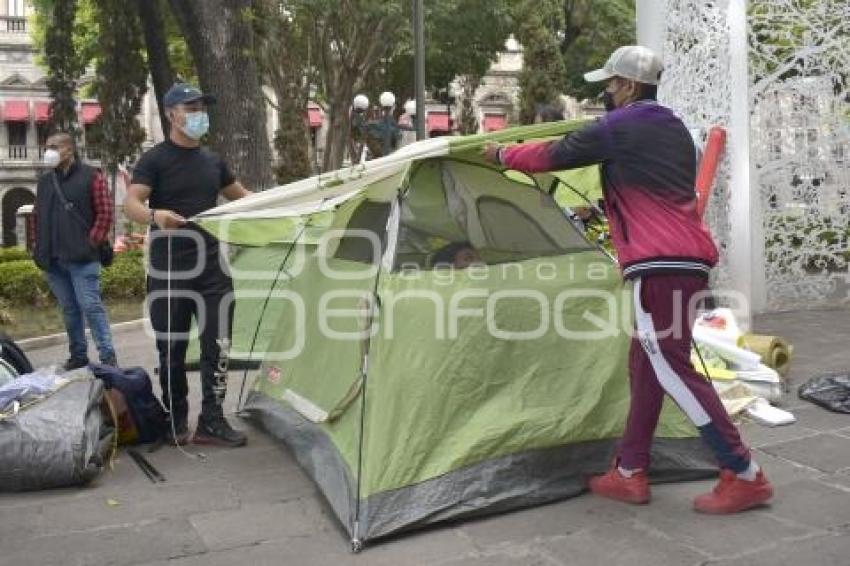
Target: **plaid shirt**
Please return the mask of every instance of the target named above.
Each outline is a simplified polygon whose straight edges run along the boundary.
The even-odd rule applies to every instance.
[[[92,242],[97,243],[107,241],[113,218],[112,204],[106,179],[101,171],[96,169],[92,184],[92,205],[94,217],[94,221],[91,229],[89,233],[89,237]]]

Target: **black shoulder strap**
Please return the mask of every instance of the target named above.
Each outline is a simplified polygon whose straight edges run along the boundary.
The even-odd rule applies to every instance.
[[[49,174],[50,178],[64,209],[82,225],[87,230],[91,230],[89,224],[77,211],[73,203],[70,203],[67,199],[54,171]]]

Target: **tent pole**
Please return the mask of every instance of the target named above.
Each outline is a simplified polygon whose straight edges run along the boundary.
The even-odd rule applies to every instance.
[[[245,386],[247,379],[247,374],[252,360],[256,342],[268,304],[283,270],[286,265],[291,254],[309,223],[309,219],[301,229],[294,239],[292,244],[285,254],[267,295],[261,309],[249,351],[247,363],[243,373],[243,377],[238,398],[236,412],[237,414],[241,412],[243,407],[242,405]]]
[[[359,553],[363,547],[363,542],[360,536],[360,522],[363,458],[363,449],[365,425],[366,403],[366,392],[368,380],[369,364],[369,358],[371,350],[371,331],[375,315],[380,306],[378,298],[378,291],[381,271],[384,265],[383,257],[389,249],[387,243],[390,239],[390,228],[389,223],[393,216],[393,211],[391,211],[386,228],[387,236],[384,240],[380,256],[375,258],[377,269],[371,299],[369,305],[368,323],[363,330],[370,334],[363,338],[366,342],[361,363],[361,411],[358,453],[357,485],[355,507],[355,517],[352,532],[351,549],[353,553]],[[399,192],[394,203],[396,207],[401,207],[401,196]],[[395,222],[393,238],[397,241],[397,236],[399,224]]]

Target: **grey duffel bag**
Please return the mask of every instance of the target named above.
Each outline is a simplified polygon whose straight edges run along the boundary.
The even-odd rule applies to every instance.
[[[75,372],[72,380],[48,396],[35,402],[23,405],[13,414],[6,413],[0,416],[0,491],[21,491],[86,484],[99,475],[107,463],[114,440],[114,430],[104,417],[103,408],[104,387],[101,381],[93,377],[87,368]]]

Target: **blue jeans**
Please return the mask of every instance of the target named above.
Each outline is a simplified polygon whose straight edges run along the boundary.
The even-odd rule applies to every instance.
[[[62,310],[67,334],[69,339],[69,349],[71,357],[77,360],[87,360],[87,342],[85,332],[85,322],[87,321],[98,350],[101,363],[115,360],[115,353],[107,313],[102,302],[100,288],[100,262],[65,262],[53,260],[47,273],[48,283]]]

